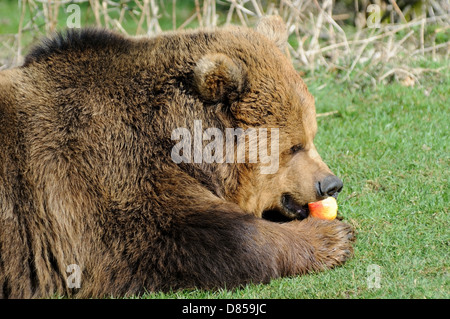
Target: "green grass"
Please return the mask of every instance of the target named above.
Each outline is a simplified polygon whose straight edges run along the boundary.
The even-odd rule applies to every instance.
[[[450,297],[448,268],[449,264],[449,219],[448,215],[449,169],[448,137],[450,118],[449,107],[450,103],[448,63],[447,70],[439,77],[422,79],[423,86],[411,88],[395,83],[379,86],[373,90],[347,92],[336,85],[331,84],[320,91],[315,91],[316,82],[310,84],[312,92],[316,95],[318,111],[337,110],[341,116],[333,118],[319,118],[319,132],[316,143],[323,158],[344,181],[346,185],[339,201],[343,216],[358,229],[358,237],[354,259],[343,268],[338,270],[337,283],[332,290],[326,289],[329,296],[339,297],[446,298]],[[366,269],[369,264],[381,265],[381,289],[367,290]]]
[[[439,76],[435,75],[423,78],[422,86],[406,87],[394,83],[360,91],[351,91],[324,74],[306,80],[311,92],[316,96],[317,112],[339,111],[337,116],[322,117],[318,119],[319,130],[316,140],[316,145],[323,158],[337,175],[344,179],[345,187],[339,197],[340,213],[346,221],[356,227],[357,235],[354,257],[343,266],[332,270],[300,277],[285,278],[274,280],[269,285],[249,285],[241,289],[214,291],[191,290],[168,293],[151,293],[140,296],[144,298],[450,298],[449,253],[450,238],[448,208],[449,182],[449,167],[448,138],[450,118],[450,73],[444,70]],[[380,269],[380,288],[369,288],[367,281],[372,272],[367,268],[371,265],[378,265]],[[423,61],[423,67],[436,67],[445,64]]]

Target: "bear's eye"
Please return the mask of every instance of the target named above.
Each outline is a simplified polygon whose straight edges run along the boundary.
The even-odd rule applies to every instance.
[[[290,152],[293,154],[294,154],[302,150],[303,150],[303,146],[302,144],[299,144],[295,145],[290,148]]]

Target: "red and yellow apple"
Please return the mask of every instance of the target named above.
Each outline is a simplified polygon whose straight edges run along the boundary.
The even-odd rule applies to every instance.
[[[320,219],[331,220],[335,219],[337,215],[337,211],[338,207],[336,199],[333,197],[329,197],[325,199],[320,201],[309,203],[308,204],[309,211],[311,216],[315,217]]]

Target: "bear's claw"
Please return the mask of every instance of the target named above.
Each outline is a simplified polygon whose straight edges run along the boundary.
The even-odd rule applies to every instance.
[[[314,248],[314,256],[317,263],[327,268],[331,268],[342,264],[353,255],[353,250],[352,245],[355,240],[353,228],[349,225],[343,222],[336,220],[331,221],[308,218],[308,222],[313,222],[315,231],[311,238],[311,242]]]

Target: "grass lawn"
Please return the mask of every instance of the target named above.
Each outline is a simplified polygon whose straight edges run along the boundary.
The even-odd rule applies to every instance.
[[[339,111],[337,116],[318,117],[319,131],[316,138],[316,145],[323,158],[335,173],[343,179],[345,186],[339,197],[340,214],[358,230],[354,257],[342,267],[320,273],[298,277],[278,279],[267,285],[251,285],[231,291],[225,290],[213,292],[197,290],[168,293],[145,294],[144,298],[450,298],[449,253],[450,237],[448,207],[449,183],[449,167],[450,79],[447,62],[447,71],[424,78],[420,86],[406,87],[396,83],[381,85],[374,89],[348,91],[347,85],[336,84],[334,79],[322,74],[305,80],[316,99],[317,112]],[[425,67],[437,67],[437,63],[423,62]],[[375,270],[379,275],[379,289],[376,284]]]

